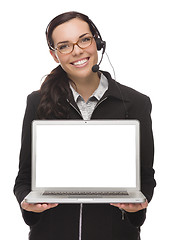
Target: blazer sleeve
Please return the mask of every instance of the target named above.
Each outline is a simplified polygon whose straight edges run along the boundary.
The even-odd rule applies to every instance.
[[[139,110],[139,114],[138,118],[140,122],[140,149],[141,171],[141,190],[149,202],[151,201],[156,183],[155,179],[154,178],[154,174],[155,172],[153,168],[154,158],[154,142],[152,128],[152,124],[151,115],[152,105],[150,100],[147,96],[144,102],[141,106],[142,106],[142,112],[140,108]],[[127,211],[127,216],[130,221],[133,225],[137,227],[142,225],[143,224],[146,217],[146,209],[133,213],[128,213]]]
[[[18,201],[19,205],[20,205],[23,200],[26,196],[31,190],[31,126],[32,122],[36,117],[36,109],[32,94],[30,94],[27,98],[27,104],[23,122],[22,130],[21,145],[19,165],[19,169],[18,174],[15,181],[14,189],[14,193]],[[41,213],[35,213],[24,210],[20,206],[24,220],[29,226],[33,225],[40,219]]]
[[[149,97],[145,104],[145,107],[143,112],[141,112],[140,119],[140,124],[141,140],[140,149],[141,169],[141,190],[146,197],[149,203],[151,201],[154,191],[156,184],[154,177],[155,172],[153,168],[154,160],[154,142],[152,128],[152,124],[151,115],[152,105],[150,100]]]

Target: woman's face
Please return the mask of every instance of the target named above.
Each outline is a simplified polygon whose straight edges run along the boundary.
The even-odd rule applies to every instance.
[[[65,54],[60,53],[57,49],[54,53],[54,51],[51,51],[51,53],[56,62],[61,64],[62,67],[68,75],[70,79],[75,80],[86,79],[90,79],[94,73],[93,73],[91,69],[92,69],[93,65],[97,64],[98,58],[96,43],[94,39],[93,38],[92,44],[86,48],[84,49],[79,48],[77,45],[74,45],[74,49],[71,53]],[[54,46],[55,46],[59,43],[64,42],[69,42],[76,43],[83,35],[86,36],[92,36],[88,23],[80,19],[76,18],[73,19],[60,25],[55,28],[52,34],[52,38],[54,42]]]

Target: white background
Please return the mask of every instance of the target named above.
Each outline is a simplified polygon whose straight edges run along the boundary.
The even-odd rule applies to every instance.
[[[153,199],[148,208],[147,219],[142,228],[142,239],[160,239],[162,233],[165,239],[168,233],[168,222],[165,220],[169,213],[168,206],[168,175],[168,137],[169,129],[168,125],[169,117],[168,103],[169,57],[169,33],[168,29],[169,25],[169,8],[167,0],[129,0],[93,1],[89,0],[83,1],[76,0],[54,1],[50,0],[46,1],[34,0],[27,1],[15,0],[5,0],[0,5],[0,29],[1,33],[0,42],[1,73],[0,88],[1,120],[0,128],[1,150],[1,169],[0,180],[3,192],[3,199],[1,196],[1,218],[3,226],[1,229],[1,236],[5,235],[5,239],[15,239],[20,240],[27,239],[28,228],[23,222],[18,205],[12,191],[18,167],[18,158],[20,146],[21,125],[26,104],[26,96],[31,92],[39,88],[42,76],[49,73],[56,65],[49,53],[45,38],[45,29],[50,20],[57,15],[63,12],[71,10],[78,10],[90,16],[101,32],[103,39],[107,41],[107,51],[115,69],[118,81],[150,96],[153,106],[152,116],[155,141],[155,163],[157,186]],[[112,72],[108,65],[105,55],[102,69]]]

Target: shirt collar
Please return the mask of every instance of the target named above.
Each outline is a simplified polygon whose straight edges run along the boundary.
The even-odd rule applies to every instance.
[[[98,87],[92,95],[91,97],[93,96],[97,98],[97,100],[100,100],[104,93],[107,91],[108,87],[108,81],[106,77],[101,73],[100,82]]]
[[[71,85],[70,83],[69,83],[71,91],[72,91],[75,102],[77,102],[77,100],[80,95],[76,90],[75,92],[75,90]]]

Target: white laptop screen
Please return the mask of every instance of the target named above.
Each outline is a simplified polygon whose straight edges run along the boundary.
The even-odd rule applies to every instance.
[[[36,157],[36,187],[50,188],[51,187],[96,187],[103,188],[101,187],[112,188],[110,187],[119,188],[131,188],[136,187],[136,129],[135,125],[108,125],[104,124],[92,125],[88,124],[76,125],[36,125],[36,139],[34,156]]]

